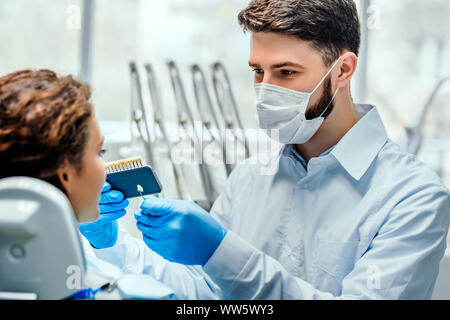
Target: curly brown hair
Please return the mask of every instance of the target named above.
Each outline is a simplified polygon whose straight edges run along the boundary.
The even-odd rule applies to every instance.
[[[49,70],[23,70],[4,76],[0,78],[0,178],[15,176],[26,176],[41,179],[50,183],[66,193],[56,172],[67,162],[80,170],[85,147],[88,138],[89,120],[93,113],[93,108],[89,101],[91,94],[89,87],[70,76],[59,77],[53,72]]]

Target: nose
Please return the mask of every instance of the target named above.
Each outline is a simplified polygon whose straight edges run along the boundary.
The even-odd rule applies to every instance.
[[[262,83],[267,84],[276,85],[276,84],[273,78],[269,73],[265,73],[263,78],[261,82]]]

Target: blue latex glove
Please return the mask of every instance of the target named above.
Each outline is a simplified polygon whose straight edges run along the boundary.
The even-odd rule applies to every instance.
[[[124,195],[120,192],[115,190],[111,190],[111,185],[107,182],[105,182],[101,193],[99,205],[100,216],[97,221],[89,223],[80,223],[79,226],[80,231],[83,235],[90,243],[94,247],[98,249],[107,248],[112,246],[116,243],[118,235],[118,224],[117,220],[127,214],[125,209],[129,204],[129,200],[124,199]]]
[[[220,244],[225,236],[227,232],[209,213],[191,201],[165,199],[153,197],[147,197],[135,214],[138,229],[142,232],[144,241],[148,247],[169,261],[180,263],[187,265],[200,265],[204,266]]]

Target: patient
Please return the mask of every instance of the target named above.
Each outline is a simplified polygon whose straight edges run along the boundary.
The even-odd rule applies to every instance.
[[[129,202],[118,190],[111,190],[111,186],[105,182],[105,164],[102,158],[102,150],[103,138],[90,100],[90,89],[70,76],[60,77],[51,71],[45,70],[36,71],[24,70],[0,78],[0,179],[12,176],[28,176],[46,181],[60,189],[68,197],[79,223],[80,231],[93,248],[108,248],[114,246],[117,239],[119,229],[117,219],[125,214]],[[147,286],[149,280],[144,277],[149,276],[175,288],[177,297],[182,298],[199,298],[198,292],[205,292],[200,298],[210,299],[212,285],[201,277],[198,270],[175,264],[170,266],[168,262],[154,253],[145,256],[152,261],[145,271],[133,272],[140,266],[131,262],[125,266],[113,261],[122,259],[122,255],[112,257],[112,260],[105,260],[101,263],[91,254],[84,255],[90,263],[99,266],[105,265],[105,261],[115,264],[125,273],[145,273],[136,284],[137,291],[150,297],[161,297],[169,291],[162,286],[154,284]],[[123,253],[132,257],[143,250],[149,251],[142,240],[133,238],[127,232],[122,232],[123,236],[136,247]],[[129,287],[126,292],[132,295],[133,288]],[[104,271],[108,273],[112,267],[107,267]],[[85,252],[94,251],[88,246]],[[104,249],[97,249],[96,255]]]
[[[93,108],[89,101],[91,93],[89,87],[70,76],[60,77],[50,70],[29,71],[25,70],[0,77],[0,179],[12,176],[25,176],[37,178],[46,181],[60,189],[69,198],[78,222],[87,222],[97,220],[99,216],[99,200],[105,180],[105,164],[102,158],[102,150],[103,140]]]
[[[118,190],[111,190],[111,186],[105,182],[105,164],[102,158],[102,150],[103,138],[90,100],[90,89],[70,76],[60,77],[48,70],[32,71],[27,70],[17,72],[0,78],[0,179],[12,176],[28,176],[44,180],[54,185],[68,196],[79,223],[79,230],[91,245],[84,248],[88,254],[90,250],[96,257],[117,266],[126,273],[147,275],[174,289],[177,297],[181,299],[215,299],[221,295],[221,291],[198,266],[186,266],[169,262],[147,248],[144,242],[131,236],[126,230],[119,229],[117,219],[125,214],[129,202]],[[153,296],[168,292],[153,284],[149,289]],[[117,251],[107,249],[115,246],[120,232],[122,238]],[[139,259],[145,259],[145,268],[142,264]],[[142,289],[138,283],[137,288]]]

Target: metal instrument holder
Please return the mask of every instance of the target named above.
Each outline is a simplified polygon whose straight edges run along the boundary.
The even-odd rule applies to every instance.
[[[195,154],[200,157],[200,161],[199,168],[204,191],[207,199],[207,203],[197,203],[204,208],[208,210],[212,207],[214,200],[212,192],[212,185],[210,176],[206,167],[202,160],[202,152],[195,147],[197,146],[201,146],[201,142],[196,131],[194,119],[186,97],[184,88],[178,68],[174,61],[168,61],[167,64],[169,70],[171,82],[176,101],[177,108],[178,128],[183,130],[186,136],[190,139],[191,143],[194,147]],[[189,133],[188,122],[192,123],[192,134]]]
[[[230,79],[227,71],[224,65],[220,62],[217,62],[211,65],[213,86],[218,106],[224,120],[226,129],[231,130],[236,140],[240,141],[243,143],[245,150],[245,158],[250,157],[249,145],[248,140],[245,134],[241,118],[231,85]],[[239,138],[236,132],[236,126],[241,132],[241,137]],[[225,99],[223,95],[228,95],[229,104],[225,103]],[[220,75],[222,75],[222,80],[220,80]]]
[[[131,81],[131,95],[132,99],[131,104],[131,117],[137,128],[139,133],[139,136],[143,143],[148,162],[152,167],[154,164],[154,158],[150,132],[149,128],[145,109],[142,94],[142,88],[141,84],[138,70],[135,62],[130,62],[129,67],[130,67]],[[143,125],[145,132],[146,137],[145,138],[142,130],[141,125]],[[135,101],[135,97],[137,97],[137,104]]]
[[[450,77],[445,77],[438,82],[424,106],[420,117],[415,125],[406,128],[408,138],[407,147],[407,151],[417,156],[422,146],[423,140],[423,127],[425,123],[426,118],[436,97],[444,83],[450,80]]]
[[[206,146],[216,143],[222,147],[222,161],[227,178],[231,172],[232,167],[226,163],[226,149],[218,119],[209,93],[205,75],[203,71],[199,65],[196,64],[191,66],[191,70],[195,97],[199,114],[202,122],[204,131],[208,134],[206,144]],[[213,181],[211,181],[213,185],[213,193],[214,198],[217,198],[221,191],[214,186]],[[212,130],[213,123],[217,130],[217,137]],[[210,177],[214,176],[210,171]],[[204,142],[202,134],[202,143]]]
[[[158,88],[158,84],[156,76],[152,67],[149,63],[145,63],[144,67],[146,71],[147,81],[148,87],[153,108],[155,139],[158,139],[158,135],[156,131],[158,127],[164,142],[167,146],[169,154],[169,159],[171,153],[173,149],[173,145],[167,131],[164,121],[162,109],[162,101],[160,93]],[[176,187],[179,198],[189,200],[191,200],[191,196],[190,196],[186,187],[183,188],[184,184],[183,177],[182,173],[179,167],[171,161],[171,162],[175,180]]]

